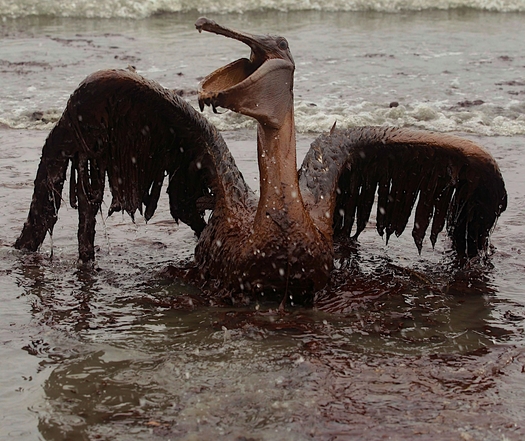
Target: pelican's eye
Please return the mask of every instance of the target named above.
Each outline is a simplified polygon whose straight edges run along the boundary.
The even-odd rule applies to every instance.
[[[288,44],[286,40],[286,39],[282,38],[278,43],[278,45],[279,49],[283,50],[287,50],[288,48]]]

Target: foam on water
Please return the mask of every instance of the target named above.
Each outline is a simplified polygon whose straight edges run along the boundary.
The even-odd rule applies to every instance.
[[[509,136],[525,134],[525,103],[516,101],[511,103],[505,110],[491,105],[480,105],[478,109],[461,111],[448,110],[438,103],[421,103],[391,108],[368,102],[364,102],[354,105],[342,104],[338,106],[312,106],[310,102],[298,101],[295,108],[295,119],[297,131],[302,133],[311,132],[327,132],[336,122],[338,128],[348,128],[364,126],[378,126],[413,127],[441,132],[463,132],[489,136]],[[235,130],[250,127],[255,127],[255,122],[232,112],[216,115],[209,112],[205,116],[221,130]]]
[[[353,105],[341,103],[337,105],[316,105],[300,100],[296,102],[295,117],[297,131],[302,133],[311,132],[327,132],[336,122],[338,128],[349,128],[363,126],[381,126],[410,127],[441,132],[462,132],[488,136],[506,136],[525,135],[525,101],[512,101],[504,108],[488,104],[484,104],[465,110],[448,109],[443,103],[417,103],[413,105],[401,105],[391,108],[387,105],[365,102]],[[62,113],[57,109],[50,109],[42,112],[35,112],[31,110],[25,110],[9,115],[0,115],[0,125],[18,129],[50,130]],[[220,131],[255,128],[256,121],[230,111],[218,114],[206,111],[205,115]]]
[[[410,10],[474,8],[479,10],[509,12],[525,11],[525,3],[521,0],[356,0],[174,0],[79,0],[72,2],[65,0],[48,0],[44,1],[30,0],[0,0],[0,16],[7,17],[20,17],[34,15],[43,15],[61,17],[81,17],[88,18],[97,17],[142,18],[165,12],[184,12],[194,10],[204,13],[242,13],[250,11],[267,10],[290,11],[371,11],[394,12]]]

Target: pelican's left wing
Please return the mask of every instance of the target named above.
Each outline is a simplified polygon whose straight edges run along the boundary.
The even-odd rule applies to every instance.
[[[364,127],[347,130],[334,130],[329,134],[320,136],[312,145],[299,172],[301,191],[315,223],[326,231],[333,231],[334,240],[342,236],[359,235],[366,226],[377,194],[377,231],[388,239],[393,232],[398,236],[404,231],[415,204],[415,218],[412,234],[419,251],[427,229],[432,219],[430,239],[434,246],[438,234],[447,222],[447,231],[459,255],[473,256],[487,249],[489,236],[498,217],[506,208],[507,196],[500,170],[491,155],[471,141],[451,135],[395,128]]]
[[[79,210],[79,258],[85,262],[94,258],[95,217],[100,208],[107,178],[112,197],[109,214],[115,211],[127,211],[132,217],[138,209],[148,221],[156,209],[164,178],[169,178],[168,192],[172,217],[189,225],[198,235],[206,225],[203,212],[219,207],[227,211],[237,204],[244,207],[253,196],[236,165],[223,139],[214,126],[175,93],[131,71],[125,70],[105,70],[90,75],[72,95],[62,116],[46,140],[36,178],[33,197],[27,221],[15,245],[18,249],[37,250],[47,234],[52,232],[61,203],[61,195],[68,165],[71,161],[70,204]]]

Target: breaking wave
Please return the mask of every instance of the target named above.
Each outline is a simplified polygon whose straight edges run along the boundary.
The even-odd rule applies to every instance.
[[[375,11],[395,13],[400,11],[438,9],[444,10],[464,8],[498,12],[525,12],[525,4],[524,0],[336,0],[78,0],[74,2],[67,0],[0,0],[0,17],[50,16],[59,17],[103,18],[124,18],[139,19],[157,14],[178,12],[197,11],[201,13],[243,13],[251,11],[274,10],[286,12],[291,11]]]

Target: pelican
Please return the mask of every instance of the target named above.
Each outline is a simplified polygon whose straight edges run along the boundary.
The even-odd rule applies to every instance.
[[[69,202],[79,213],[78,242],[81,262],[93,261],[96,216],[101,206],[106,178],[113,198],[108,212],[125,211],[133,217],[138,209],[148,221],[155,212],[165,176],[168,180],[167,190],[172,218],[191,226],[198,238],[194,254],[194,265],[205,285],[254,298],[263,295],[268,299],[292,298],[295,304],[311,304],[315,293],[328,283],[334,264],[334,247],[350,237],[356,239],[366,226],[377,194],[377,231],[388,238],[403,232],[415,205],[412,235],[420,252],[429,223],[432,246],[445,226],[457,255],[470,257],[487,252],[488,239],[496,221],[506,207],[507,196],[500,170],[491,155],[473,142],[451,135],[387,127],[365,127],[343,130],[335,128],[315,140],[297,172],[293,90],[295,65],[286,38],[254,35],[229,29],[202,17],[196,21],[196,29],[236,39],[251,47],[250,59],[242,58],[210,73],[199,85],[199,106],[221,107],[254,118],[257,122],[257,152],[260,177],[259,197],[249,188],[218,130],[197,111],[174,92],[129,70],[105,70],[89,75],[71,96],[65,110],[45,142],[34,185],[34,192],[27,220],[14,247],[35,252],[56,223],[67,169],[70,163]]]

